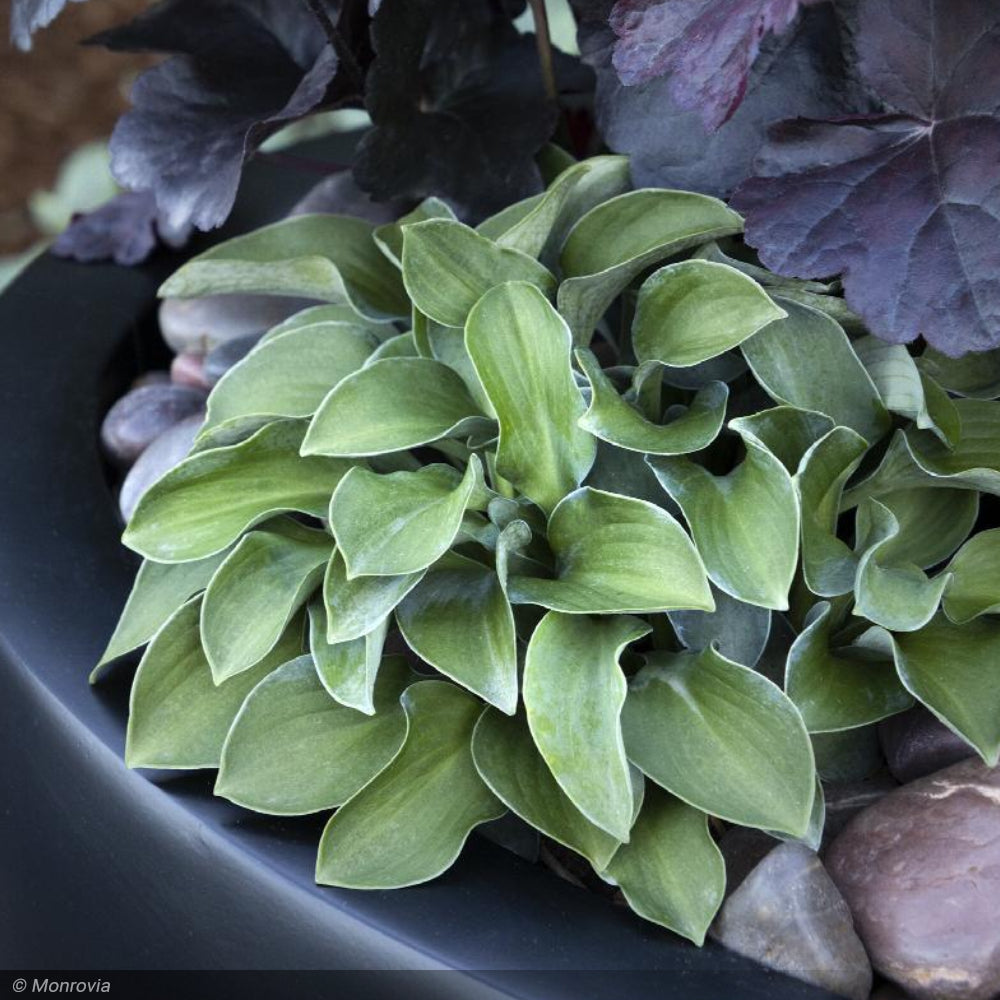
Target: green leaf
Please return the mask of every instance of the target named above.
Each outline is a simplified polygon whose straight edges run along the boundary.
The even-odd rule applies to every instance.
[[[492,238],[500,245],[510,247],[542,260],[548,266],[553,266],[569,231],[581,216],[603,202],[628,190],[630,183],[628,158],[623,156],[596,156],[575,164],[562,171],[541,197],[535,199],[527,212]]]
[[[358,314],[351,306],[340,304],[327,304],[308,307],[296,313],[270,329],[258,343],[265,343],[289,332],[313,325],[331,323],[362,327],[380,339],[393,336],[395,327],[382,321],[366,319]]]
[[[208,585],[201,608],[201,633],[204,650],[217,684],[252,667],[272,650],[288,624],[319,584],[333,550],[333,540],[323,531],[309,529],[288,518],[270,523],[265,529],[247,533],[224,560]]]
[[[689,367],[711,359],[737,346],[773,321],[787,317],[787,313],[775,303],[757,282],[731,267],[702,260],[687,260],[665,266],[646,279],[640,288],[632,329],[633,347],[639,361],[655,360],[674,367]]]
[[[701,466],[683,457],[651,457],[647,459],[664,489],[681,506],[710,579],[721,589],[744,602],[782,611],[788,608],[788,594],[798,560],[799,518],[798,500],[792,478],[781,462],[770,453],[752,432],[735,420],[729,425],[740,434],[746,447],[746,459],[726,476],[717,477]]]
[[[512,611],[494,569],[451,552],[436,564],[401,602],[396,610],[396,621],[407,644],[421,659],[507,714],[516,712],[518,691],[516,636]]]
[[[381,345],[370,355],[365,364],[369,366],[380,360],[401,357],[418,357],[419,353],[416,347],[412,330],[384,340]]]
[[[596,445],[591,435],[577,425],[586,408],[572,375],[570,333],[560,316],[537,289],[525,283],[507,283],[488,291],[470,312],[465,335],[466,347],[499,420],[500,434],[496,466],[501,475],[548,512],[570,491],[578,486],[594,463]]]
[[[401,698],[408,722],[404,744],[394,759],[329,820],[319,845],[316,878],[320,884],[369,889],[402,887],[428,881],[445,871],[456,859],[470,831],[479,824],[502,815],[506,810],[479,776],[471,755],[471,735],[482,710],[481,702],[451,683],[425,680],[408,687]]]
[[[679,609],[714,610],[714,605],[700,556],[682,527],[665,511],[644,501],[583,487],[566,497],[550,516],[548,540],[556,559],[556,579],[516,576],[507,581],[511,603],[525,603],[574,614],[640,613]]]
[[[978,490],[1000,496],[1000,403],[974,399],[959,399],[954,401],[962,425],[962,434],[957,445],[951,450],[930,432],[917,430],[897,431],[877,469],[845,495],[842,505],[843,510],[852,508],[868,497],[881,498],[883,494],[911,488],[940,488]]]
[[[567,237],[559,260],[564,277],[558,293],[559,310],[567,320],[577,346],[586,346],[598,321],[617,295],[647,268],[663,260],[714,238],[742,232],[742,218],[716,199],[694,193],[650,189],[624,193],[599,205],[580,218]]]
[[[270,654],[251,669],[216,686],[202,648],[199,629],[201,598],[196,598],[181,607],[158,632],[144,654],[133,682],[126,738],[125,760],[128,766],[179,769],[215,768],[219,766],[223,744],[232,722],[251,689],[275,668],[302,653],[302,623],[298,620],[290,626]]]
[[[700,653],[649,653],[646,666],[633,679],[621,718],[628,758],[652,780],[696,808],[735,823],[802,836],[808,829],[815,791],[813,755],[808,735],[796,708],[779,688],[756,672],[727,660],[710,647]]]
[[[484,294],[497,285],[513,281],[530,283],[547,295],[554,295],[557,283],[551,272],[531,257],[517,250],[501,247],[461,223],[444,220],[431,220],[405,227],[403,258],[403,279],[413,304],[426,316],[446,326],[463,327],[471,309]]]
[[[914,631],[924,626],[935,614],[950,577],[945,572],[930,580],[919,567],[906,559],[905,536],[901,535],[899,523],[889,508],[871,498],[859,508],[857,516],[857,549],[860,554],[855,585],[855,613],[884,628],[895,631]]]
[[[517,815],[544,834],[587,858],[598,871],[603,869],[619,846],[619,841],[586,818],[576,807],[560,786],[536,747],[523,712],[512,719],[491,708],[483,714],[476,727],[473,739],[473,754],[479,774],[497,797]]]
[[[723,901],[726,879],[724,860],[709,831],[706,814],[654,787],[649,789],[628,843],[621,846],[607,867],[607,874],[619,885],[631,908],[641,916],[673,931],[701,946],[713,918]]]
[[[367,328],[339,323],[320,323],[295,329],[258,345],[240,362],[223,375],[209,396],[205,428],[212,427],[235,418],[252,416],[287,417],[305,417],[313,414],[328,392],[347,375],[361,367],[379,343]]]
[[[714,644],[717,651],[728,659],[748,667],[754,667],[766,648],[770,636],[772,615],[770,611],[738,600],[713,586],[712,593],[716,611],[671,611],[667,613],[677,637],[687,650],[698,652]]]
[[[323,584],[323,600],[328,622],[326,636],[328,644],[336,645],[362,638],[381,625],[396,606],[422,578],[423,571],[401,575],[359,576],[349,580],[341,552],[336,552],[329,562]]]
[[[475,367],[466,347],[464,329],[448,327],[427,320],[427,338],[430,355],[436,360],[446,365],[459,375],[469,393],[476,402],[477,409],[495,421],[496,414],[476,371]],[[495,422],[492,426],[492,437],[496,437],[496,427]]]
[[[478,407],[469,394],[461,378],[448,367],[434,360],[419,358],[388,358],[346,376],[326,397],[312,421],[302,447],[303,455],[320,454],[344,457],[370,456],[416,447],[445,437],[460,436],[471,431],[477,422]]]
[[[583,484],[594,489],[642,500],[667,510],[672,514],[680,515],[679,509],[664,492],[652,470],[645,460],[645,454],[624,449],[598,439],[597,458]]]
[[[960,396],[984,399],[994,399],[1000,396],[1000,350],[996,349],[983,352],[971,352],[959,358],[951,358],[928,346],[917,362],[921,370],[929,375],[943,388]]]
[[[907,709],[912,705],[912,699],[899,681],[892,662],[861,647],[831,648],[834,620],[830,603],[822,602],[813,608],[805,628],[793,645],[788,658],[785,682],[786,693],[798,709],[810,733],[820,733],[842,731],[870,724]]]
[[[703,450],[717,437],[724,419],[729,393],[728,386],[722,382],[711,382],[696,394],[690,405],[665,424],[654,423],[619,395],[608,377],[604,374],[597,359],[588,349],[576,351],[576,360],[590,383],[592,394],[589,408],[579,421],[581,427],[600,439],[630,451],[662,455],[678,455]]]
[[[202,427],[199,431],[194,444],[188,453],[189,457],[202,452],[225,448],[242,443],[266,426],[276,422],[276,418],[269,415],[249,415],[234,417],[211,427]]]
[[[220,553],[206,559],[188,563],[164,564],[146,560],[141,565],[115,630],[98,664],[91,675],[91,682],[96,681],[105,665],[147,643],[173,614],[187,601],[206,587],[226,554]]]
[[[248,695],[232,725],[223,747],[215,794],[256,812],[274,815],[305,815],[342,805],[384,768],[399,750],[406,732],[405,716],[398,700],[412,675],[401,657],[387,660],[378,685],[376,715],[365,716],[334,701],[320,683],[311,656],[305,655],[286,663],[265,677]]]
[[[951,578],[943,596],[943,609],[948,618],[956,624],[965,624],[982,615],[1000,613],[1000,529],[992,529],[977,534],[964,544],[949,564],[947,572]]]
[[[834,428],[834,422],[828,416],[812,411],[779,405],[767,408],[756,413],[733,420],[730,426],[742,432],[749,432],[782,463],[788,472],[794,476],[798,471],[803,459],[814,445]]]
[[[358,467],[345,476],[330,502],[329,521],[344,561],[348,580],[363,576],[393,576],[416,573],[427,568],[450,548],[461,526],[463,514],[483,480],[478,458],[472,456],[464,477],[450,466],[435,464],[413,471],[380,475]]]
[[[397,268],[384,258],[372,238],[373,224],[359,218],[334,215],[298,215],[223,242],[188,261],[165,282],[159,292],[161,297],[189,298],[197,296],[243,292],[293,296],[351,305],[359,315],[376,320],[405,317],[410,310]]]
[[[912,489],[882,494],[878,501],[891,511],[899,523],[900,531],[895,544],[902,557],[923,569],[932,567],[952,556],[973,530],[979,514],[979,493],[973,490],[939,489]]]
[[[393,222],[378,226],[374,231],[373,238],[376,244],[385,256],[397,267],[402,269],[402,260],[404,240],[404,226],[432,219],[456,220],[454,213],[446,203],[435,197],[425,198],[415,209]]]
[[[917,428],[931,430],[949,447],[957,442],[961,429],[957,411],[947,394],[941,390],[934,392],[935,384],[918,369],[915,361],[904,345],[887,343],[869,335],[855,339],[852,343],[853,350],[869,373],[887,409],[916,422]]]
[[[324,518],[334,489],[354,463],[340,459],[300,456],[299,450],[306,428],[302,421],[277,421],[266,425],[242,443],[192,455],[166,474],[141,497],[122,539],[126,545],[147,558],[162,562],[182,562],[203,559],[226,548],[248,528],[281,512],[296,511]]]
[[[523,697],[532,738],[558,784],[585,817],[621,842],[628,841],[634,813],[631,781],[621,733],[620,716],[628,686],[617,662],[626,645],[648,634],[652,629],[640,619],[622,616],[598,619],[548,612],[535,629],[527,649],[523,682]]]
[[[367,634],[354,639],[332,644],[326,639],[328,626],[325,606],[323,600],[314,600],[309,606],[309,631],[310,649],[319,681],[331,697],[345,707],[370,715],[375,713],[374,693],[376,680],[381,662],[389,621],[387,616]]]
[[[815,309],[777,297],[776,302],[788,312],[787,318],[774,322],[740,346],[755,376],[767,393],[777,402],[826,414],[838,425],[851,428],[872,444],[890,429],[890,419],[874,383],[855,353],[847,336],[835,321]]]
[[[827,598],[849,593],[853,589],[857,567],[858,557],[836,533],[840,505],[845,485],[858,467],[867,449],[866,440],[848,427],[835,427],[809,449],[803,458],[795,480],[800,501],[802,561],[804,579],[812,593]]]
[[[952,730],[977,750],[988,766],[995,767],[1000,761],[1000,687],[997,683],[997,665],[1000,660],[1000,623],[991,618],[979,618],[962,625],[955,625],[939,614],[921,630],[894,636],[897,672],[906,688]]]

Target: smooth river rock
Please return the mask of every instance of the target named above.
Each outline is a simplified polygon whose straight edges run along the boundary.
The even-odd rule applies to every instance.
[[[924,707],[919,705],[907,711],[884,720],[879,726],[880,742],[890,770],[900,783],[907,783],[975,755],[974,749]]]
[[[101,441],[108,454],[124,466],[134,462],[156,438],[186,417],[203,410],[206,398],[205,390],[170,383],[145,385],[131,390],[119,399],[108,412],[101,426]]]
[[[315,302],[306,299],[264,295],[232,294],[210,296],[188,299],[165,299],[159,307],[159,325],[164,339],[175,353],[186,352],[203,353],[222,342],[255,333],[261,334]]]
[[[143,453],[129,471],[122,485],[119,497],[119,508],[124,520],[128,521],[142,495],[152,484],[186,457],[192,446],[204,419],[204,412],[199,412],[176,424],[156,439]]]
[[[245,357],[260,341],[262,334],[256,333],[230,340],[218,345],[210,351],[204,360],[203,372],[205,380],[211,385],[216,384],[226,372]]]
[[[922,1000],[992,1000],[1000,995],[1000,768],[989,768],[975,757],[901,787],[853,819],[826,854],[827,868],[852,909],[856,925],[876,969]]]
[[[773,848],[724,904],[711,930],[712,936],[732,950],[785,973],[854,1000],[867,1000],[872,988],[872,971],[865,949],[853,927],[850,910],[815,853],[800,844],[788,842]]]

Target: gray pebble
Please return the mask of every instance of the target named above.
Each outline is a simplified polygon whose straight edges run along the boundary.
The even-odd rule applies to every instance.
[[[919,705],[907,711],[884,720],[879,727],[880,741],[890,770],[900,783],[907,783],[965,759],[974,754],[973,749],[925,708]]]
[[[218,345],[209,352],[204,361],[204,377],[209,384],[214,385],[231,368],[240,361],[254,348],[261,338],[262,333],[255,333],[227,341]]]
[[[850,911],[816,854],[799,843],[783,843],[773,849],[726,901],[710,932],[725,946],[767,966],[854,1000],[868,1000],[873,978],[866,952],[854,929]]]
[[[175,353],[187,351],[202,353],[219,343],[253,333],[261,334],[315,302],[306,299],[264,295],[232,294],[186,299],[164,299],[159,310],[159,324],[164,339]]]
[[[184,419],[159,436],[143,453],[129,472],[122,485],[119,497],[119,508],[124,520],[128,521],[143,493],[155,482],[187,456],[204,419],[204,413],[198,413]]]
[[[206,398],[205,390],[173,384],[154,383],[130,390],[114,404],[104,419],[101,429],[101,441],[108,454],[122,465],[129,465],[134,462],[153,441],[171,427],[192,414],[203,410]]]

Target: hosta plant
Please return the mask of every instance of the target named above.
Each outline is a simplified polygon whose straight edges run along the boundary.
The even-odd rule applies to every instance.
[[[752,261],[740,242],[742,218],[716,198],[673,190],[629,190],[627,162],[609,155],[567,166],[544,191],[470,228],[434,199],[388,227],[339,216],[300,216],[219,245],[184,265],[163,287],[169,297],[252,291],[321,300],[274,330],[215,386],[194,452],[143,495],[124,538],[146,560],[101,665],[148,642],[133,684],[126,756],[132,767],[218,768],[217,794],[258,812],[286,815],[329,812],[315,871],[319,883],[367,889],[418,884],[447,869],[474,828],[509,812],[583,858],[643,916],[701,943],[724,894],[724,868],[715,837],[730,823],[817,845],[824,823],[821,777],[882,719],[921,701],[992,764],[1000,753],[1000,530],[974,532],[982,494],[1000,494],[1000,372],[993,357],[960,361],[872,339],[830,284],[776,277]]]

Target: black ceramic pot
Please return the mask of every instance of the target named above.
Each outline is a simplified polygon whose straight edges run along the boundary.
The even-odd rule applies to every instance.
[[[312,878],[320,821],[260,818],[212,796],[210,775],[128,771],[122,761],[131,664],[124,663],[94,690],[86,683],[128,593],[137,562],[119,543],[121,525],[97,444],[100,416],[133,376],[161,353],[153,322],[156,287],[181,258],[163,254],[146,267],[83,266],[43,256],[0,298],[0,917],[0,965],[12,969],[459,970],[430,978],[353,977],[348,991],[317,988],[315,980],[256,980],[243,995],[295,995],[386,996],[649,997],[694,1000],[792,1000],[830,996],[710,945],[700,950],[476,836],[456,866],[436,882],[391,893],[319,889]],[[222,236],[278,216],[316,177],[261,161],[248,172],[235,216]]]

